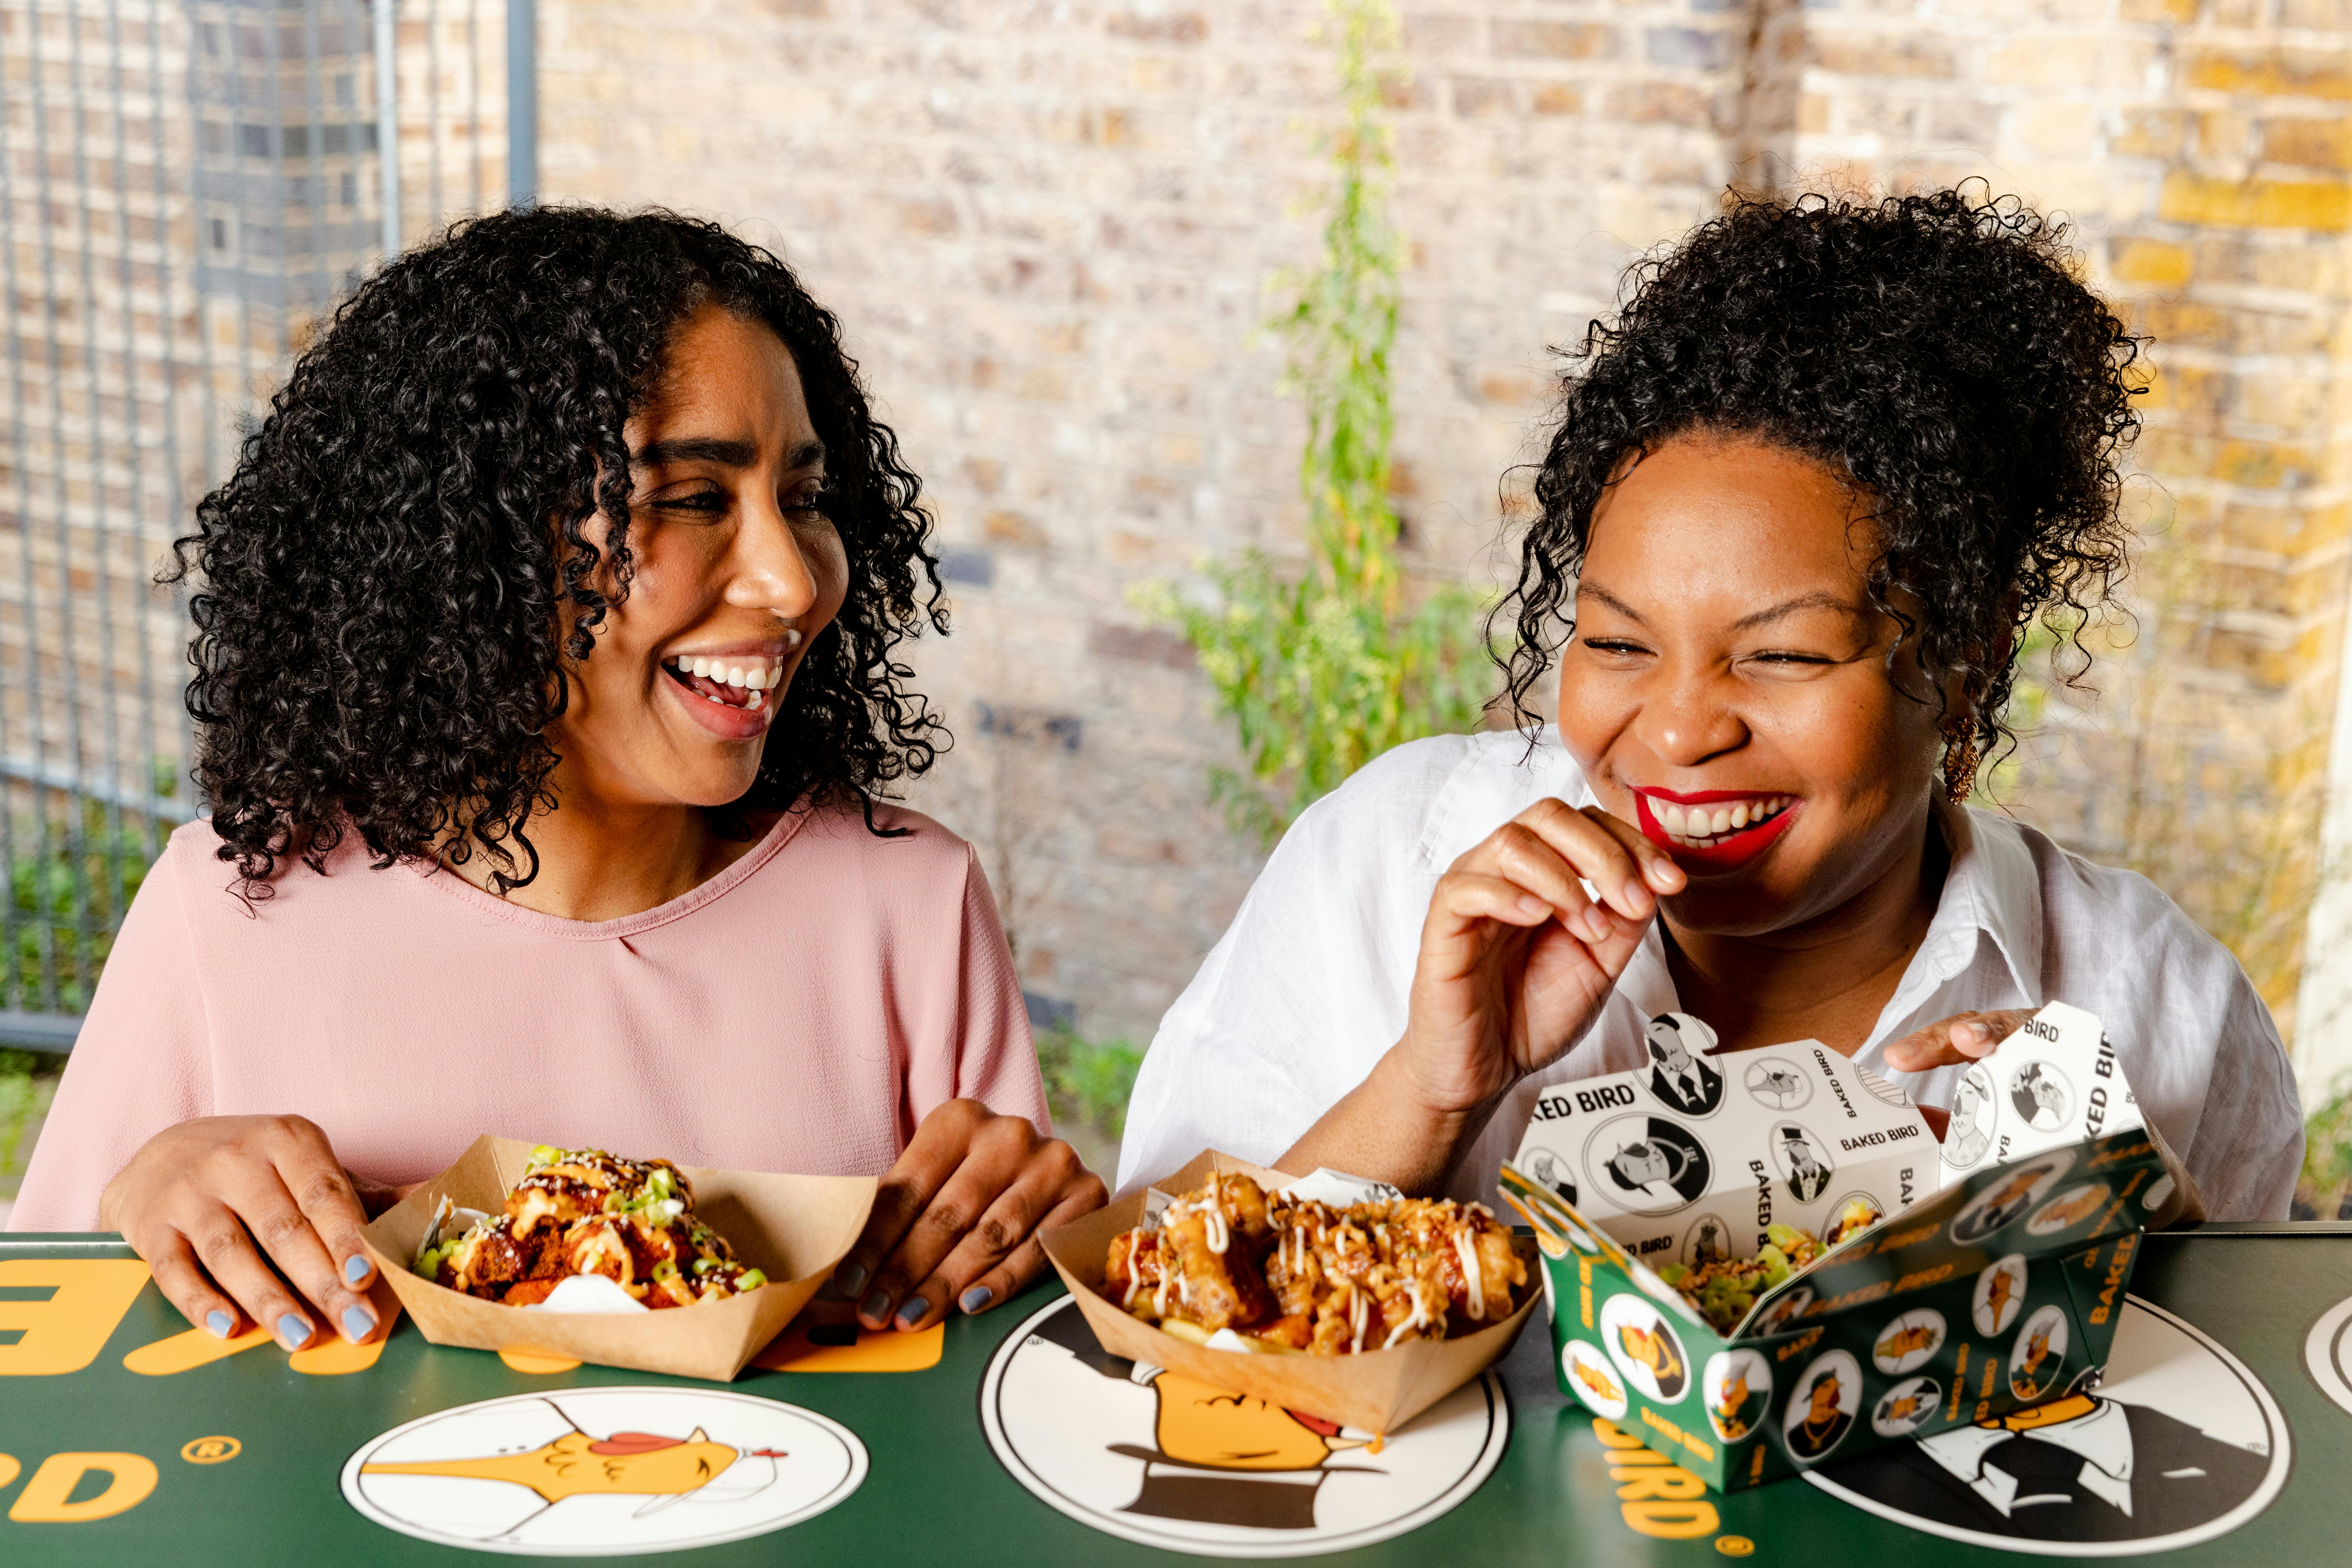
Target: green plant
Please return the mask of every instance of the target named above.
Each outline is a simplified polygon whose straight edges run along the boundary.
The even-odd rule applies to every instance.
[[[1168,584],[1144,584],[1134,595],[1139,608],[1181,626],[1237,731],[1247,771],[1213,770],[1212,795],[1235,832],[1270,844],[1297,814],[1384,750],[1427,734],[1475,729],[1488,691],[1477,598],[1459,584],[1441,584],[1414,599],[1398,563],[1399,518],[1391,503],[1392,374],[1403,248],[1387,213],[1392,167],[1390,132],[1381,120],[1381,58],[1398,46],[1397,21],[1387,0],[1329,0],[1345,122],[1324,144],[1337,180],[1315,268],[1277,280],[1291,298],[1272,326],[1287,344],[1286,390],[1304,404],[1308,426],[1299,470],[1307,509],[1307,565],[1294,572],[1256,550],[1202,567],[1215,592],[1212,604],[1185,603]]]
[[[2352,1084],[2347,1084],[2306,1118],[2306,1152],[2298,1184],[2297,1200],[2321,1220],[2352,1216]]]
[[[1057,1119],[1085,1121],[1113,1140],[1122,1135],[1125,1111],[1143,1055],[1126,1042],[1091,1043],[1071,1031],[1059,1028],[1038,1035],[1035,1046],[1051,1110]]]
[[[37,1087],[33,1072],[37,1059],[31,1053],[0,1047],[0,1175],[14,1170],[22,1139],[37,1109]]]
[[[12,858],[6,862],[9,944],[0,958],[0,1008],[79,1013],[87,1007],[117,929],[150,865],[145,832],[126,821],[118,830],[107,827],[105,807],[86,799],[78,802],[80,832],[69,834],[69,822],[48,824],[47,854],[39,853],[38,825],[21,817],[9,825]],[[90,937],[83,939],[85,911]]]

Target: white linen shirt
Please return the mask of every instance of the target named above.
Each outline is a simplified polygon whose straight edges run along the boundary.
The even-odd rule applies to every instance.
[[[1594,803],[1581,772],[1548,727],[1533,751],[1517,731],[1428,738],[1387,752],[1302,815],[1284,837],[1228,930],[1164,1019],[1134,1085],[1119,1166],[1119,1189],[1173,1172],[1207,1147],[1269,1165],[1367,1075],[1403,1030],[1421,931],[1437,880],[1454,859],[1540,798]],[[2195,1178],[2212,1219],[2285,1218],[2304,1151],[2301,1109],[2288,1061],[2267,1008],[2232,955],[2140,875],[2088,863],[2034,830],[1987,811],[1937,806],[1951,858],[1932,924],[1855,1061],[1897,1082],[1920,1103],[1949,1108],[1959,1069],[1900,1074],[1885,1067],[1885,1046],[1917,1028],[1963,1012],[2070,1003],[2100,1016],[2143,1110]],[[1643,1066],[1645,1020],[1680,1006],[1654,924],[1592,1026],[1559,1061],[1517,1084],[1458,1169],[1452,1196],[1486,1199],[1501,1161],[1514,1152],[1542,1087]]]

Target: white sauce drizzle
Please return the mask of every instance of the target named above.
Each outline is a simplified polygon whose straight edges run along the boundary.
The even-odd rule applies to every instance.
[[[1391,1330],[1381,1349],[1392,1348],[1407,1334],[1425,1326],[1428,1321],[1419,1280],[1409,1282],[1408,1289],[1412,1305],[1412,1314],[1406,1321]]]
[[[1484,1321],[1486,1310],[1481,1266],[1474,1240],[1466,1225],[1454,1233],[1455,1249],[1462,1264],[1468,1297],[1466,1310],[1468,1317],[1475,1321]]]
[[[1353,1334],[1350,1352],[1360,1352],[1368,1323],[1368,1306],[1362,1292],[1358,1290],[1351,1292],[1349,1317]]]
[[[1130,1234],[1128,1263],[1129,1280],[1122,1304],[1123,1308],[1131,1309],[1141,1284],[1139,1265],[1140,1234]]]
[[[1230,1230],[1220,1205],[1217,1187],[1213,1179],[1208,1190],[1209,1195],[1202,1212],[1205,1244],[1212,1254],[1223,1255],[1227,1251],[1230,1241]]]

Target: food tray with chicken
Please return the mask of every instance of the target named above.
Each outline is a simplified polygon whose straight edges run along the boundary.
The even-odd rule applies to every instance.
[[[484,1136],[445,1171],[372,1223],[364,1233],[380,1270],[429,1342],[486,1350],[534,1352],[565,1359],[723,1381],[731,1379],[815,1294],[861,1232],[877,1189],[874,1179],[763,1173],[697,1167]]]
[[[2067,1142],[2014,1138],[1965,1169],[1930,1160],[1922,1185],[1913,1166],[1888,1167],[1903,1185],[1884,1188],[1857,1174],[1855,1200],[1835,1205],[1820,1232],[1773,1217],[1769,1174],[1738,1226],[1713,1211],[1682,1216],[1675,1247],[1658,1247],[1659,1214],[1591,1213],[1517,1161],[1504,1165],[1498,1195],[1537,1235],[1559,1382],[1564,1391],[1720,1489],[1738,1490],[1897,1440],[1926,1437],[2089,1389],[2102,1374],[2145,1226],[2177,1211],[2179,1196],[2158,1139],[2146,1128],[2094,1017],[2054,1006],[1983,1063],[1984,1077],[2013,1076],[2030,1067],[2102,1089],[2103,1113]],[[1726,1079],[1750,1055],[1798,1058],[1791,1047],[1717,1058]],[[1766,1151],[1732,1144],[1725,1152],[1765,1172]]]
[[[1379,1434],[1391,1431],[1500,1359],[1523,1326],[1538,1293],[1532,1245],[1483,1205],[1414,1199],[1325,1173],[1302,1180],[1208,1151],[1180,1171],[1087,1218],[1045,1234],[1044,1247],[1106,1351],[1306,1414]]]

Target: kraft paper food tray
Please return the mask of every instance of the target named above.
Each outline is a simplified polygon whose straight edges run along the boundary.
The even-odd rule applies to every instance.
[[[410,1264],[443,1194],[460,1206],[498,1214],[509,1189],[523,1175],[531,1142],[484,1135],[449,1167],[368,1226],[363,1233],[376,1266],[430,1343],[478,1349],[528,1351],[597,1364],[729,1382],[814,1295],[863,1230],[878,1186],[874,1178],[772,1174],[681,1165],[693,1188],[696,1213],[729,1242],[739,1259],[767,1273],[771,1283],[746,1295],[687,1307],[633,1313],[572,1314],[504,1306],[447,1289],[412,1273]]]
[[[1212,1350],[1182,1341],[1139,1321],[1100,1292],[1110,1239],[1141,1221],[1147,1194],[1139,1190],[1102,1211],[1042,1235],[1043,1247],[1106,1352],[1376,1435],[1389,1433],[1483,1372],[1507,1353],[1534,1309],[1539,1290],[1528,1289],[1527,1300],[1505,1321],[1459,1339],[1410,1342],[1394,1349],[1329,1357]],[[1268,1187],[1286,1185],[1296,1178],[1212,1151],[1149,1185],[1175,1194],[1192,1191],[1215,1172],[1240,1172]],[[1540,1276],[1532,1243],[1519,1246],[1533,1288]]]

